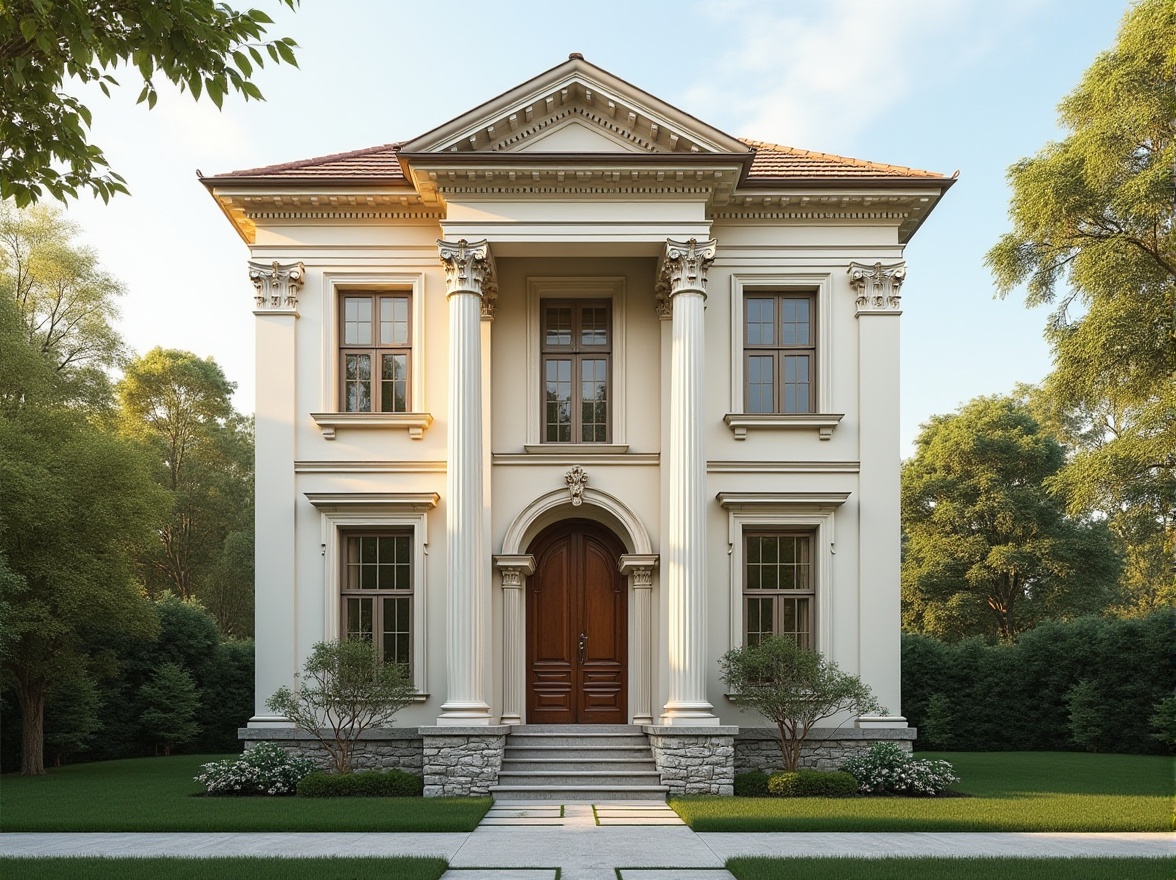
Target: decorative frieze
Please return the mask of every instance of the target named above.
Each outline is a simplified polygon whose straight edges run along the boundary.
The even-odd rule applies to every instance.
[[[255,297],[256,309],[260,311],[273,310],[296,311],[298,300],[297,295],[305,280],[305,265],[301,262],[282,264],[274,260],[271,263],[248,261],[249,277],[255,288]]]
[[[906,271],[904,262],[884,265],[880,262],[870,265],[851,262],[848,270],[851,288],[856,294],[857,314],[870,313],[898,313],[900,309],[901,287],[905,279]]]
[[[565,481],[568,487],[572,506],[577,507],[583,505],[583,494],[589,480],[588,474],[581,465],[574,465],[565,475]]]

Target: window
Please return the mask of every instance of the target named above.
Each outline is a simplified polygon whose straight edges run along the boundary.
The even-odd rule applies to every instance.
[[[814,412],[816,396],[815,373],[816,361],[815,304],[813,295],[801,293],[747,293],[744,297],[744,411],[750,414],[772,413],[793,414]]]
[[[545,443],[609,443],[610,437],[612,326],[611,303],[607,300],[584,300],[558,299],[541,301],[540,358],[542,405],[542,438]]]
[[[345,533],[340,577],[342,604],[342,635],[347,638],[363,638],[374,642],[377,652],[385,661],[403,664],[411,670],[413,663],[413,566],[412,535],[407,532]]]
[[[743,616],[745,645],[756,645],[769,636],[790,637],[803,647],[812,647],[815,592],[812,552],[813,536],[809,533],[781,532],[750,530],[743,535]]]
[[[340,298],[340,411],[350,413],[406,413],[411,411],[412,333],[411,295],[407,292],[361,293],[345,292]]]

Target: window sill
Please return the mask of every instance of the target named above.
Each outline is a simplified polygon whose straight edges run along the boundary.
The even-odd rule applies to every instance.
[[[528,454],[547,455],[565,455],[572,454],[586,456],[625,454],[628,450],[628,444],[578,443],[546,443],[542,444],[526,444],[524,448]]]
[[[335,439],[337,429],[405,428],[412,439],[419,440],[433,421],[431,413],[310,413],[311,417],[322,431],[323,438],[330,441]]]
[[[830,440],[833,431],[843,418],[845,414],[757,414],[730,414],[724,415],[724,421],[733,432],[736,440],[745,440],[748,430],[791,430],[818,429],[820,440]]]

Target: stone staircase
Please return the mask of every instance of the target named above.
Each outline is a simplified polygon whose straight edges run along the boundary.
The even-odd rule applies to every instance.
[[[668,788],[661,783],[647,736],[636,725],[523,725],[514,727],[507,738],[498,784],[490,787],[491,794],[500,801],[551,800],[562,801],[665,800]]]

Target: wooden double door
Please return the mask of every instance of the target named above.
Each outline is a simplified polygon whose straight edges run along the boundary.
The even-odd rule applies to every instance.
[[[546,529],[533,541],[530,551],[535,558],[535,572],[526,581],[527,677],[527,723],[539,724],[627,723],[627,595],[624,578],[617,569],[623,546],[609,530],[589,521],[568,521]]]

